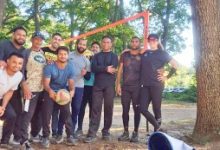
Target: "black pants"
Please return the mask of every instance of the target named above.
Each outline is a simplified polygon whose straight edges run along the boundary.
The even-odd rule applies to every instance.
[[[30,100],[30,103],[28,112],[23,111],[22,113],[21,120],[22,124],[21,125],[21,144],[22,144],[26,141],[28,140],[28,128],[32,118],[34,114],[37,107],[38,101],[42,101],[43,96],[43,92],[34,92],[32,93],[34,97]]]
[[[15,125],[17,115],[14,109],[11,104],[12,103],[8,103],[8,106],[7,104],[6,109],[3,116],[0,119],[3,120],[4,120],[2,135],[1,142],[3,144],[8,144],[9,142],[10,136],[12,135]],[[2,104],[2,100],[0,100],[1,105]]]
[[[163,85],[159,86],[160,85],[156,86],[145,86],[141,87],[140,96],[140,108],[141,112],[149,122],[153,125],[155,130],[160,127],[158,123],[157,120],[161,119],[161,108],[162,94],[164,87]],[[148,110],[148,108],[151,101],[152,101],[153,111],[155,115],[155,118]]]
[[[93,86],[84,86],[83,99],[81,105],[80,111],[78,117],[78,130],[82,130],[83,121],[85,113],[85,111],[87,103],[88,103],[89,107],[89,118],[91,118],[92,101],[92,90]]]
[[[138,85],[136,86],[122,86],[122,93],[121,100],[123,111],[122,115],[124,128],[126,130],[128,130],[129,114],[130,106],[131,101],[132,103],[132,104],[134,112],[134,129],[137,133],[140,122],[140,115],[139,98],[140,86]]]
[[[2,142],[3,142],[7,143],[9,140],[13,132],[14,136],[14,139],[19,140],[20,138],[21,133],[19,132],[21,131],[20,128],[22,123],[21,123],[22,105],[21,95],[20,90],[15,90],[17,91],[14,91],[13,95],[10,101],[9,102],[7,107],[8,107],[9,114],[5,117],[2,118],[4,118],[3,129],[2,138]],[[16,118],[11,118],[12,116]]]
[[[94,86],[93,89],[93,96],[92,98],[93,102],[92,106],[91,117],[90,121],[89,126],[88,136],[96,136],[100,123],[102,109],[103,99],[104,101],[104,126],[102,130],[102,134],[110,133],[109,132],[109,130],[112,124],[113,108],[113,102],[115,94],[115,90],[114,86],[102,87]]]
[[[48,93],[46,91],[44,94],[44,100],[42,106],[42,115],[43,133],[43,137],[49,137],[50,133],[50,123],[53,110],[53,109],[55,102],[50,98]],[[70,104],[69,102],[68,104],[64,105],[59,105],[60,115],[60,121],[64,124],[65,124],[66,129],[67,133],[67,137],[70,137],[68,136],[73,135],[73,126],[71,122],[70,123],[67,121],[71,119]]]
[[[41,95],[38,100],[37,103],[35,110],[35,111],[31,120],[31,129],[30,133],[33,137],[37,136],[40,132],[40,131],[42,128],[42,110],[43,96],[45,91],[41,93]]]

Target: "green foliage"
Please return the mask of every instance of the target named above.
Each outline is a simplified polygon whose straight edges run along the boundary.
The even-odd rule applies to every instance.
[[[169,101],[179,101],[194,102],[192,103],[196,102],[196,87],[195,85],[191,85],[190,87],[183,92],[181,93],[173,93],[175,92],[167,93],[163,93],[163,96],[166,101],[168,100]]]

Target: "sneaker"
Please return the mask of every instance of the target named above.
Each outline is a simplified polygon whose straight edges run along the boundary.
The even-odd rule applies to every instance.
[[[20,140],[13,139],[10,143],[10,144],[15,145],[15,146],[20,145]]]
[[[28,142],[30,141],[28,141],[24,142],[21,146],[21,149],[24,150],[34,150],[34,148],[32,148],[30,143]]]
[[[138,132],[135,132],[135,130],[132,134],[130,141],[130,142],[134,142],[135,143],[139,141],[138,138]]]
[[[96,141],[96,137],[91,136],[87,136],[84,140],[84,143],[92,143]]]
[[[47,137],[43,137],[42,140],[41,144],[43,148],[49,148],[50,144],[49,138]]]
[[[82,137],[83,135],[83,131],[81,130],[77,130],[75,134],[77,138],[78,137]]]
[[[10,145],[5,143],[1,143],[0,145],[0,149],[3,150],[1,149],[5,150],[3,149],[8,150],[12,149],[14,148]]]
[[[128,141],[129,139],[129,132],[128,131],[124,131],[122,135],[118,137],[118,141]]]
[[[68,146],[76,146],[77,144],[77,142],[78,140],[72,136],[71,136],[67,138],[66,143]]]
[[[102,135],[102,139],[106,141],[110,141],[111,139],[110,133],[103,133]]]
[[[50,139],[51,144],[57,144],[57,135],[52,135],[52,137]]]
[[[42,140],[42,136],[38,134],[37,136],[32,136],[32,134],[29,140],[31,142],[36,143],[40,143]]]
[[[63,142],[63,136],[61,135],[57,135],[55,139],[57,145],[58,144],[59,144]]]

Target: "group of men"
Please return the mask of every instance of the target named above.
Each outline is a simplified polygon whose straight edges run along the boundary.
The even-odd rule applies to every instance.
[[[50,143],[59,143],[63,142],[63,128],[65,124],[67,138],[66,139],[66,145],[76,145],[78,140],[83,134],[83,120],[87,103],[89,103],[89,129],[84,142],[89,143],[96,141],[96,136],[100,123],[103,100],[104,102],[104,126],[102,130],[102,136],[103,140],[110,140],[111,136],[109,131],[111,127],[112,123],[116,75],[117,72],[116,92],[122,96],[124,133],[117,140],[124,141],[138,142],[138,129],[140,121],[140,114],[138,100],[139,93],[140,63],[140,48],[141,42],[138,37],[132,37],[130,44],[130,50],[124,51],[118,63],[118,56],[112,52],[112,46],[113,42],[111,36],[103,36],[101,43],[93,42],[91,46],[91,51],[87,49],[87,39],[77,39],[75,52],[70,52],[68,48],[60,45],[62,38],[61,34],[57,33],[53,34],[50,44],[46,47],[41,47],[45,37],[39,32],[33,33],[31,40],[32,45],[29,49],[25,49],[24,46],[26,40],[27,32],[25,28],[21,27],[17,27],[12,32],[12,39],[0,42],[0,49],[0,118],[4,120],[1,142],[1,147],[10,148],[9,139],[13,133],[13,137],[12,145],[20,145],[25,149],[32,149],[30,142],[40,142],[44,148],[49,148]],[[69,91],[72,101],[65,105],[59,105],[56,101],[56,93],[61,89],[65,89]],[[129,112],[131,99],[134,111],[134,130],[130,139],[129,135],[128,125],[129,117]],[[26,102],[30,103],[28,111],[24,111],[24,105]],[[28,132],[29,123],[31,125],[30,138]],[[49,140],[50,134],[50,130],[52,130],[52,136]],[[39,133],[42,129],[42,135]],[[123,81],[121,87],[121,79]]]

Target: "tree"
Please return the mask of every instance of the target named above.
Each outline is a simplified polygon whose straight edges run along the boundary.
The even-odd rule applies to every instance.
[[[6,2],[5,0],[0,0],[0,27],[1,27],[3,20],[5,8]]]
[[[219,134],[220,128],[220,23],[219,25],[220,19],[220,5],[219,0],[212,0],[208,1],[200,0],[192,0],[191,2],[192,10],[193,14],[194,30],[195,35],[194,35],[196,66],[197,90],[197,94],[198,98],[197,102],[197,117],[195,126],[194,131],[194,137],[208,137]]]

